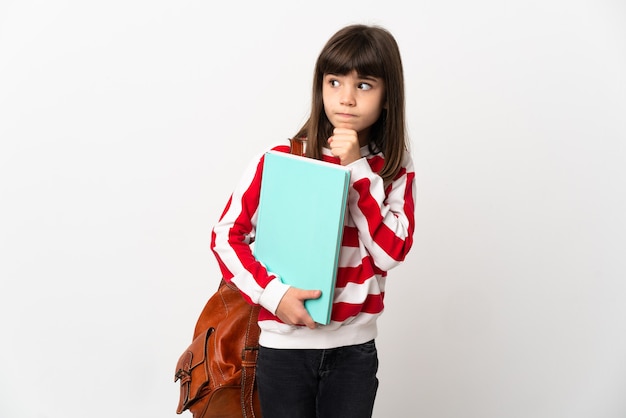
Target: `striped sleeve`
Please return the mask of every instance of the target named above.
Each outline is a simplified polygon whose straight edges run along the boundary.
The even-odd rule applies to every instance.
[[[414,219],[415,174],[411,157],[407,152],[402,168],[390,184],[385,186],[381,177],[376,174],[371,167],[376,165],[375,157],[370,161],[363,159],[357,161],[352,164],[351,186],[349,194],[349,209],[359,233],[359,238],[370,254],[376,266],[382,270],[387,271],[401,263],[405,258],[413,244]]]
[[[213,229],[211,237],[211,249],[215,256],[224,279],[235,284],[249,303],[254,304],[260,304],[265,308],[274,313],[282,297],[288,288],[282,283],[277,275],[267,270],[264,265],[254,257],[251,246],[254,239],[264,157],[260,155],[246,168],[238,184],[232,194],[219,220]],[[287,153],[290,148],[276,147],[273,148]]]

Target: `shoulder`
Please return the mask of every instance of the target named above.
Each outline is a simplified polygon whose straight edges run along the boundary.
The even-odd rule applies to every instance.
[[[404,153],[402,159],[401,166],[408,169],[409,171],[413,171],[414,169],[413,157],[411,151],[407,149]]]
[[[268,151],[277,151],[287,153],[289,153],[291,149],[290,143],[289,139],[283,139],[285,140],[276,141],[268,146],[261,154],[263,155]]]
[[[278,144],[280,145],[276,145],[270,148],[273,151],[277,151],[286,153],[290,153],[291,147],[290,149],[290,144]]]

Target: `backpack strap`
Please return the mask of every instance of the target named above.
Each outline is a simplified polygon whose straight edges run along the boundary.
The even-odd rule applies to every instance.
[[[293,154],[301,156],[305,156],[307,144],[307,138],[289,138],[290,144],[290,153]]]
[[[259,310],[259,306],[254,306],[250,313],[244,347],[242,350],[241,388],[241,401],[243,416],[245,418],[254,418],[255,416],[253,405],[254,405],[254,392],[256,365],[259,347],[258,342],[260,333],[260,329],[257,322]]]

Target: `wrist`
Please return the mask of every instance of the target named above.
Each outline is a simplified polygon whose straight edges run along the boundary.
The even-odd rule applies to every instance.
[[[275,315],[277,307],[283,298],[290,286],[283,283],[277,276],[276,278],[269,282],[263,291],[259,299],[259,305],[266,309],[270,312]]]

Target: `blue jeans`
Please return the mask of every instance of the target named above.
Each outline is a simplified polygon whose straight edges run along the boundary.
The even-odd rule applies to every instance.
[[[374,340],[367,343],[330,349],[276,349],[260,347],[257,363],[256,376],[263,418],[371,418],[374,402],[378,386],[378,380],[376,376],[378,365],[377,351]]]

